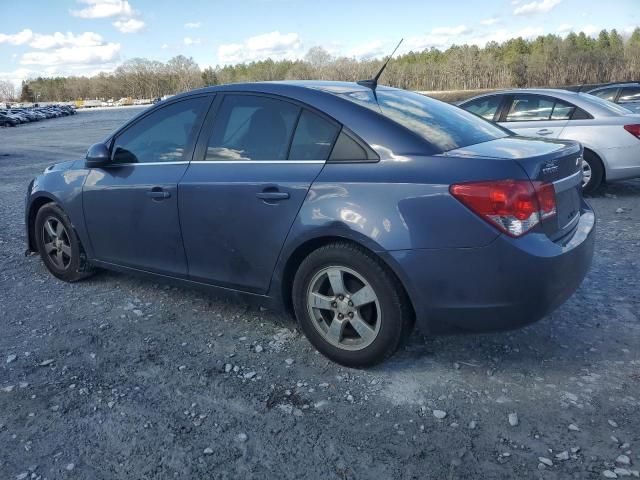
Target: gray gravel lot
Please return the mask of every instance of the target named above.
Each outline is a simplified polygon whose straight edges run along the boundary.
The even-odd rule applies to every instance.
[[[36,256],[24,257],[23,204],[27,182],[52,162],[81,157],[88,147],[140,109],[84,111],[75,116],[49,120],[0,131],[0,479],[207,478],[424,478],[429,479],[498,478],[593,479],[640,475],[640,180],[611,185],[591,200],[599,218],[596,257],[591,271],[579,291],[560,309],[536,325],[507,333],[426,338],[415,335],[406,347],[384,365],[363,372],[335,366],[313,350],[290,319],[283,315],[120,274],[105,272],[72,286],[53,279]]]

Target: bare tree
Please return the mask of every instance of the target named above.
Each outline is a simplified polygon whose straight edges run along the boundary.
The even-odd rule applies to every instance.
[[[15,87],[10,81],[0,80],[0,101],[13,101],[15,98]]]

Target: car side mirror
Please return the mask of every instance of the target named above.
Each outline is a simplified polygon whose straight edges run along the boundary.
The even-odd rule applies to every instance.
[[[87,152],[85,162],[86,168],[95,168],[105,166],[111,162],[109,149],[104,143],[98,143],[91,146]]]

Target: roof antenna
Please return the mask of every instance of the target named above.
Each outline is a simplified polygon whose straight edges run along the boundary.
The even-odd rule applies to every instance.
[[[391,54],[387,59],[375,76],[371,79],[357,81],[356,83],[362,86],[372,89],[375,97],[376,95],[376,90],[379,78],[385,69],[390,60],[393,56],[403,41],[403,39],[401,39]]]

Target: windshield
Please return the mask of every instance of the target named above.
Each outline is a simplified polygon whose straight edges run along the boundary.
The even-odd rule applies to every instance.
[[[368,90],[360,90],[341,94],[341,96],[380,113],[410,130],[426,140],[442,152],[505,137],[509,135],[505,130],[458,107],[415,93],[399,89],[381,88],[376,91],[378,102],[374,97],[373,92]]]
[[[605,108],[609,111],[618,115],[625,115],[633,113],[633,112],[624,107],[609,101],[601,98],[589,93],[585,94],[582,94],[583,99],[598,105],[599,106]]]

